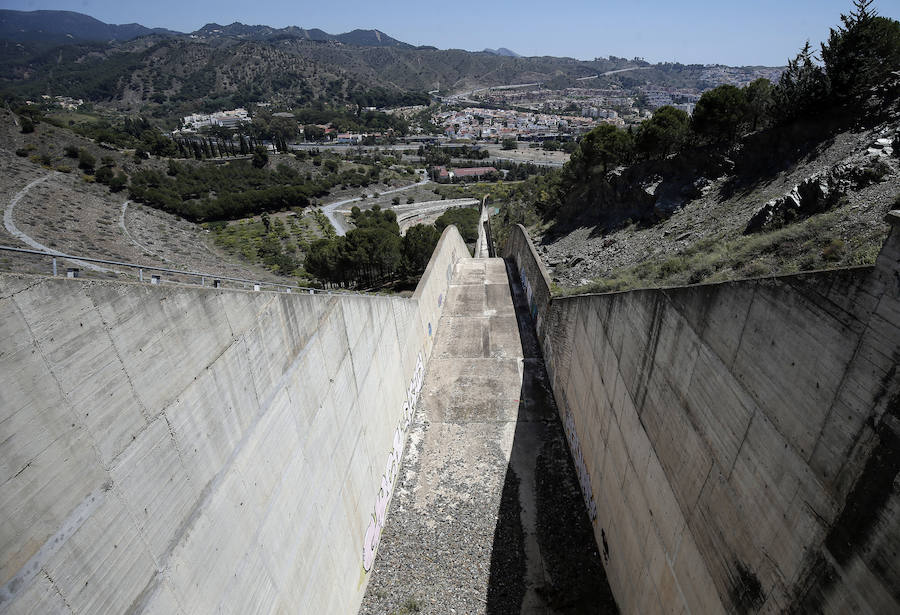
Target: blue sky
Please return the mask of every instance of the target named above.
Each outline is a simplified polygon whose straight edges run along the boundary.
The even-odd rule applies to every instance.
[[[815,45],[827,37],[829,27],[839,24],[839,14],[851,10],[851,0],[704,0],[638,0],[553,2],[529,0],[513,2],[424,2],[420,0],[401,0],[385,2],[350,0],[265,0],[257,3],[246,0],[68,0],[1,0],[2,8],[21,10],[58,9],[82,12],[108,23],[139,23],[149,27],[163,27],[190,32],[209,22],[263,24],[278,27],[293,25],[338,33],[357,28],[375,28],[410,44],[474,50],[504,46],[524,55],[555,55],[588,59],[600,56],[643,57],[649,61],[679,61],[685,63],[721,63],[733,65],[784,65],[808,39]],[[881,15],[900,19],[900,0],[876,0],[875,7]]]

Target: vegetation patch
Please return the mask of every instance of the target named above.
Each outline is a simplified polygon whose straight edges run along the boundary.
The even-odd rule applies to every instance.
[[[748,236],[732,236],[718,235],[696,242],[676,256],[662,260],[648,260],[638,264],[617,269],[605,276],[582,286],[563,290],[558,294],[567,295],[620,291],[641,288],[666,287],[719,282],[735,279],[760,277],[839,267],[873,265],[885,236],[885,229],[852,228],[849,238],[835,237],[834,230],[842,212],[835,211],[825,213],[774,231]]]

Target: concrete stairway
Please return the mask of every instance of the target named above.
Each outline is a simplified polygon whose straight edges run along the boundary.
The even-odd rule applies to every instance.
[[[610,593],[566,445],[524,298],[516,287],[510,285],[503,259],[481,258],[461,261],[455,268],[438,333],[375,565],[360,612],[504,613],[615,612],[615,605]]]

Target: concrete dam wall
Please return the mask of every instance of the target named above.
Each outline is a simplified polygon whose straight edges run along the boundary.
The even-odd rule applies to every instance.
[[[357,611],[380,538],[410,420],[429,359],[453,264],[470,256],[455,227],[447,228],[413,297],[250,292],[8,275],[0,278],[0,613],[352,613]]]
[[[702,286],[550,299],[548,277],[522,227],[513,231],[504,255],[516,265],[527,292],[557,404],[611,588],[623,613],[900,612],[900,376],[900,212],[891,212],[892,231],[874,267],[796,275]]]

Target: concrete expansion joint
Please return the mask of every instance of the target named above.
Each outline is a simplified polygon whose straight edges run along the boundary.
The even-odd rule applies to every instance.
[[[31,325],[22,309],[14,299],[13,304],[21,317],[37,351],[40,356],[42,362],[53,381],[60,396],[65,402],[66,409],[73,418],[73,427],[77,425],[77,427],[85,432],[89,443],[95,457],[103,469],[108,472],[108,468],[102,464],[102,456],[98,447],[90,431],[86,428],[79,415],[75,410],[68,395],[65,391],[45,353]]]
[[[74,615],[75,611],[72,606],[68,602],[55,581],[46,570],[43,566],[40,571],[40,572],[47,580],[54,591],[58,596],[65,606],[68,611]]]
[[[216,354],[216,356],[211,359],[204,368],[204,372],[208,370],[229,350],[233,347],[237,340],[232,337],[232,341],[225,345],[220,352]],[[196,380],[196,377],[193,379]]]
[[[185,463],[185,458],[179,446],[174,429],[165,411],[160,413],[161,418],[165,421],[169,437],[175,450],[181,464],[186,470],[189,466]],[[186,472],[186,478],[187,482],[191,483],[190,472]]]
[[[110,328],[97,304],[93,295],[89,295],[93,308],[96,312],[103,326],[103,329],[115,354],[116,358],[127,381],[133,397],[137,404],[142,416],[147,424],[153,421],[148,408],[146,408],[134,385],[133,381],[125,366],[125,363],[117,346],[110,332]]]
[[[23,288],[18,289],[11,293],[7,295],[0,295],[0,300],[11,299],[20,294],[28,291],[44,283],[47,280],[43,277],[35,282]]]

